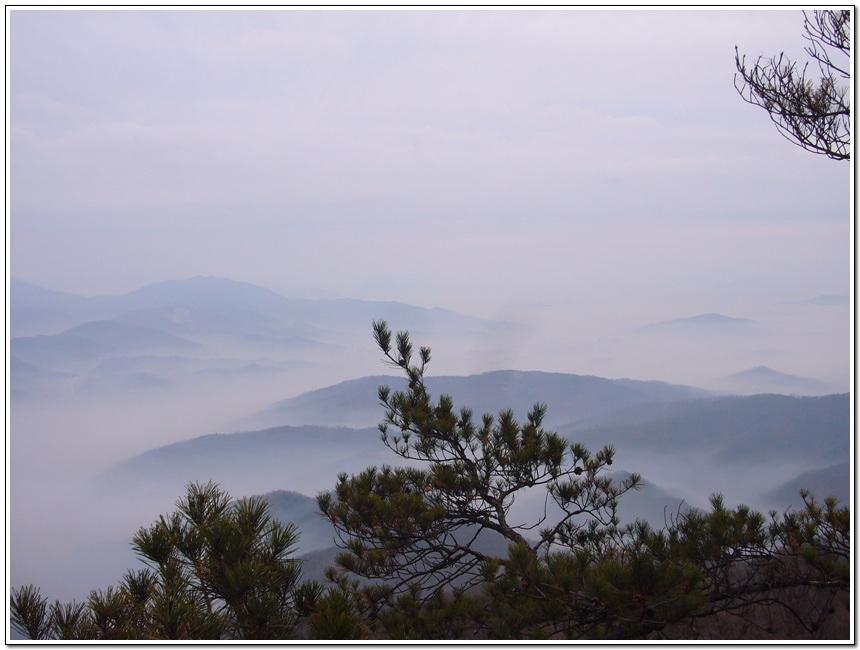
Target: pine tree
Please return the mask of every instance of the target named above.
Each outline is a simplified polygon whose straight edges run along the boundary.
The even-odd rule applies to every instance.
[[[849,90],[850,74],[851,10],[814,11],[811,19],[804,11],[804,36],[809,43],[806,52],[817,63],[821,77],[816,82],[808,77],[808,63],[799,71],[797,63],[786,58],[784,54],[766,59],[760,56],[751,67],[747,67],[746,58],[736,51],[736,67],[741,78],[735,77],[735,87],[745,102],[765,108],[781,134],[792,142],[811,152],[824,155],[835,160],[850,160],[851,111]]]
[[[486,414],[477,423],[468,407],[455,412],[452,397],[444,395],[433,401],[425,385],[425,373],[431,350],[421,347],[418,362],[413,364],[413,347],[407,332],[399,332],[392,347],[392,334],[383,320],[374,323],[375,340],[388,362],[406,373],[407,390],[393,392],[387,387],[379,388],[379,398],[386,412],[380,427],[382,442],[412,466],[371,468],[355,476],[340,475],[335,490],[318,495],[318,506],[336,529],[344,552],[337,557],[339,569],[370,580],[383,581],[386,586],[365,590],[366,596],[389,604],[402,593],[429,602],[450,586],[465,590],[483,582],[482,564],[491,559],[503,566],[509,561],[482,550],[490,537],[512,544],[534,560],[555,545],[574,546],[618,525],[617,499],[640,484],[636,474],[617,484],[603,474],[613,461],[614,449],[609,445],[593,455],[581,444],[570,444],[555,433],[541,428],[547,406],[537,403],[522,424],[507,409],[496,417]],[[529,523],[516,523],[509,514],[516,497],[540,489],[546,507]]]
[[[265,499],[252,497],[234,501],[214,483],[188,485],[186,495],[177,502],[177,511],[138,531],[131,544],[146,568],[128,571],[118,586],[92,592],[85,604],[55,604],[50,608],[32,584],[11,592],[11,620],[14,628],[31,639],[290,639],[298,617],[294,598],[300,577],[300,563],[291,557],[298,539],[295,527],[272,519]]]
[[[822,505],[805,495],[806,509],[768,518],[743,505],[726,509],[720,496],[712,497],[711,510],[682,512],[658,531],[641,520],[620,528],[616,514],[618,499],[641,483],[637,474],[619,485],[601,474],[612,463],[613,449],[608,446],[595,454],[541,427],[547,407],[538,403],[522,425],[509,410],[476,423],[469,408],[456,412],[451,396],[430,397],[424,379],[431,350],[421,347],[418,363],[412,363],[413,347],[406,331],[393,336],[384,321],[373,323],[376,342],[388,362],[406,373],[406,390],[394,392],[381,386],[378,397],[386,412],[380,428],[383,443],[411,466],[371,468],[355,476],[340,475],[335,490],[318,495],[318,506],[337,530],[342,551],[327,576],[353,597],[354,610],[377,635],[390,638],[605,639],[659,638],[670,633],[685,638],[716,634],[724,615],[741,617],[763,635],[775,628],[774,616],[814,639],[849,586],[850,512],[830,498]],[[515,523],[510,515],[514,499],[528,490],[542,490],[545,504],[530,523]],[[480,540],[489,533],[507,542],[507,552],[491,551]]]

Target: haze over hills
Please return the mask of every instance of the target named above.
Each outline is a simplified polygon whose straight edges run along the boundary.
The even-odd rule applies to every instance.
[[[397,461],[381,444],[376,426],[384,414],[378,403],[377,390],[380,383],[397,387],[401,380],[396,377],[376,376],[346,382],[284,401],[261,415],[277,424],[261,431],[245,425],[240,433],[207,435],[150,450],[113,467],[105,477],[113,488],[125,486],[133,487],[150,476],[158,476],[157,483],[168,491],[176,491],[187,481],[210,477],[231,486],[231,490],[239,492],[279,488],[306,492],[310,489],[324,489],[333,483],[338,471],[360,471],[374,458],[380,463]],[[703,391],[656,382],[605,379],[553,373],[500,371],[465,377],[429,377],[427,386],[435,396],[445,392],[455,397],[455,405],[472,408],[478,416],[511,407],[522,420],[540,398],[556,406],[550,408],[546,422],[547,427],[592,422],[629,406],[694,399],[707,394]],[[259,414],[245,420],[246,424],[260,418]]]
[[[703,463],[728,464],[767,464],[789,459],[821,467],[845,458],[850,452],[850,402],[848,393],[818,397],[797,397],[777,395],[736,396],[634,407],[606,416],[600,425],[574,429],[572,435],[588,443],[605,440],[634,454],[638,451],[661,451],[668,455],[698,451]]]
[[[333,325],[337,329],[357,325],[366,329],[372,319],[387,318],[415,331],[423,331],[432,326],[458,329],[484,327],[487,322],[440,308],[427,309],[390,301],[368,301],[349,299],[312,299],[286,298],[263,287],[224,278],[198,276],[192,279],[154,283],[128,293],[112,296],[85,297],[45,289],[13,278],[10,282],[11,327],[13,336],[53,333],[68,326],[56,325],[62,322],[82,323],[93,320],[112,320],[143,310],[174,310],[169,321],[176,325],[185,317],[186,324],[192,324],[194,314],[175,310],[222,310],[220,316],[225,317],[231,314],[263,316],[263,322],[285,326],[290,324],[324,322]]]
[[[764,392],[801,395],[825,395],[840,392],[839,387],[829,383],[810,378],[802,377],[780,372],[766,366],[758,366],[726,377],[726,388],[733,392],[744,394],[750,394]]]
[[[62,334],[69,336],[73,336],[126,352],[150,351],[155,350],[165,351],[186,350],[200,348],[200,345],[188,340],[157,329],[115,321],[106,320],[89,322],[72,328]]]
[[[623,522],[644,518],[658,528],[688,507],[706,508],[709,494],[723,492],[728,504],[746,503],[763,511],[799,506],[798,488],[808,486],[821,498],[828,493],[844,498],[851,471],[844,461],[850,450],[849,395],[806,398],[772,395],[741,397],[701,397],[694,393],[683,396],[683,387],[661,387],[663,400],[635,404],[593,418],[601,424],[558,429],[567,439],[586,443],[593,451],[608,443],[617,449],[614,477],[620,479],[633,470],[644,475],[643,490],[625,495],[618,512]],[[105,495],[132,510],[139,501],[158,497],[163,503],[179,494],[190,480],[215,480],[234,495],[264,494],[271,500],[275,517],[298,524],[301,537],[297,553],[306,561],[306,575],[319,578],[338,552],[330,546],[334,531],[316,511],[315,493],[333,488],[339,472],[357,473],[369,466],[408,464],[382,445],[377,429],[307,425],[278,427],[257,431],[203,436],[159,447],[117,464],[91,485],[92,493]],[[369,388],[392,377],[371,377],[307,394],[307,400],[299,400],[305,419],[345,419],[364,412],[346,397],[361,399],[358,387]],[[489,373],[460,379],[470,396],[484,396],[486,409],[493,413],[509,404],[510,392],[498,389],[498,381],[508,373]],[[510,514],[517,521],[528,522],[545,507],[540,493],[522,494]],[[549,374],[542,381],[564,383],[577,377],[556,377]],[[609,381],[599,385],[610,396],[616,387]],[[670,401],[664,391],[679,390]]]
[[[847,295],[821,295],[810,299],[792,303],[786,303],[789,304],[811,306],[834,306],[847,307],[850,303],[850,297]]]
[[[700,334],[721,335],[736,334],[751,331],[756,325],[755,321],[745,318],[731,317],[714,313],[708,313],[694,316],[667,320],[641,327],[639,331],[648,332],[670,333],[679,334]]]
[[[523,420],[536,402],[548,403],[547,426],[587,422],[611,412],[641,403],[666,402],[708,396],[708,391],[656,381],[615,380],[559,373],[531,372],[507,370],[468,376],[431,376],[426,379],[428,388],[433,395],[448,394],[455,398],[455,407],[469,406],[476,414],[490,413],[495,415],[500,409],[510,408]],[[242,422],[243,426],[275,426],[281,424],[297,424],[315,423],[333,426],[371,426],[379,422],[380,414],[377,393],[379,385],[389,385],[394,390],[404,389],[404,379],[394,376],[373,376],[349,381],[284,400]]]
[[[796,509],[802,506],[802,499],[799,494],[800,490],[806,490],[821,503],[828,496],[833,496],[839,500],[841,504],[851,505],[851,472],[850,463],[846,461],[818,469],[808,471],[775,488],[766,494],[766,498],[771,502],[784,504],[783,508],[791,507]]]
[[[117,581],[133,559],[128,542],[137,529],[172,511],[187,482],[216,480],[236,497],[266,493],[321,552],[327,540],[310,507],[316,490],[331,489],[338,473],[399,460],[379,441],[378,384],[401,385],[373,342],[371,322],[380,319],[433,351],[428,384],[479,415],[512,406],[520,418],[537,401],[548,404],[547,427],[592,447],[616,445],[614,471],[642,473],[650,486],[621,505],[658,523],[677,503],[704,507],[709,493],[722,490],[728,503],[780,508],[799,483],[844,492],[846,460],[852,449],[854,313],[853,180],[840,166],[785,142],[757,107],[745,106],[732,84],[732,53],[804,52],[801,15],[791,11],[686,11],[182,12],[10,11],[8,269],[7,290],[7,580],[14,586],[35,583],[51,601],[77,599]],[[518,509],[538,507],[522,497]]]
[[[293,517],[305,517],[309,545],[322,544],[307,502],[318,490],[331,489],[339,471],[358,472],[369,465],[399,462],[381,443],[375,426],[383,415],[376,396],[379,384],[401,387],[404,380],[389,376],[371,337],[370,322],[384,317],[395,330],[410,330],[416,343],[433,347],[430,392],[451,394],[457,407],[471,407],[477,415],[511,407],[521,419],[537,400],[549,405],[546,426],[594,448],[615,444],[617,471],[642,472],[649,487],[628,499],[629,517],[644,516],[658,523],[682,503],[705,507],[708,493],[724,490],[728,501],[767,505],[769,496],[801,475],[843,462],[849,431],[846,396],[824,397],[821,402],[753,397],[725,399],[690,385],[541,370],[536,356],[533,370],[511,370],[517,351],[530,360],[532,331],[505,320],[484,320],[449,311],[381,301],[291,299],[257,286],[218,277],[153,284],[120,296],[83,297],[11,281],[10,398],[11,443],[10,512],[13,581],[40,583],[53,597],[76,598],[118,579],[129,561],[128,539],[139,526],[168,510],[190,480],[217,480],[235,496],[292,491]],[[760,346],[773,331],[759,318],[752,330],[740,332],[749,323],[704,322],[680,336],[670,332],[640,332],[599,342],[619,358],[639,345],[655,360],[647,367],[658,379],[679,350],[705,348],[722,355],[722,345]],[[768,369],[741,375],[751,382],[728,390],[740,391],[788,380],[770,360]],[[812,305],[785,309],[815,313],[840,307]],[[714,338],[710,326],[739,331],[737,336]],[[804,435],[819,442],[815,453],[802,453]],[[735,370],[757,366],[742,355],[733,360]],[[525,497],[517,505],[525,515],[535,504]],[[799,374],[781,387],[795,393]],[[54,547],[60,535],[69,542],[62,550]],[[822,387],[800,383],[808,392]]]
[[[480,320],[438,308],[429,309],[393,302],[378,302],[342,299],[334,300],[290,299],[255,285],[222,278],[198,277],[189,280],[155,283],[125,294],[87,298],[48,290],[13,279],[10,286],[11,355],[17,362],[27,364],[27,376],[13,372],[12,389],[20,397],[68,397],[89,384],[109,393],[112,384],[132,386],[141,373],[155,375],[165,384],[194,386],[202,371],[213,377],[235,373],[236,369],[267,367],[275,371],[291,371],[292,394],[298,394],[303,387],[351,374],[369,365],[372,346],[355,344],[369,341],[370,322],[377,318],[388,318],[422,335],[442,337],[461,348],[480,331],[517,329],[515,324]],[[152,367],[153,354],[168,360],[160,376]],[[109,377],[102,377],[99,371],[110,363],[114,369]],[[64,373],[72,375],[65,384],[60,381]],[[355,353],[343,354],[355,346]]]
[[[121,491],[131,494],[143,487],[150,492],[157,491],[167,496],[180,493],[184,485],[192,481],[214,480],[236,495],[257,493],[280,489],[298,491],[310,496],[333,485],[338,473],[342,471],[360,471],[370,464],[390,461],[387,449],[382,445],[376,428],[323,427],[315,424],[297,427],[285,426],[256,431],[227,434],[210,434],[156,448],[117,464],[99,478],[99,483],[114,492]]]
[[[62,366],[69,360],[103,359],[107,355],[132,357],[134,348],[101,350],[72,339],[22,341],[23,337],[75,335],[74,327],[103,320],[150,328],[205,346],[187,357],[199,362],[195,370],[219,369],[223,356],[243,357],[249,362],[295,370],[298,363],[319,370],[293,376],[298,384],[292,396],[314,387],[327,386],[348,378],[364,376],[379,360],[369,339],[369,324],[376,319],[386,319],[393,328],[409,330],[420,344],[428,344],[443,355],[435,355],[433,371],[442,374],[472,374],[489,370],[507,370],[515,367],[516,351],[528,351],[529,357],[550,362],[526,369],[541,370],[556,366],[557,352],[531,345],[545,335],[510,321],[479,319],[436,307],[424,308],[395,302],[342,299],[291,299],[254,284],[213,277],[197,277],[186,280],[158,282],[121,295],[85,297],[46,289],[13,278],[10,282],[10,331],[14,342],[12,355],[47,372],[87,373],[87,366]],[[680,382],[725,391],[783,390],[775,384],[727,385],[724,376],[755,364],[740,365],[742,357],[782,370],[784,353],[759,347],[770,344],[780,330],[776,325],[758,320],[707,313],[687,318],[677,318],[639,327],[618,339],[607,338],[605,344],[590,344],[610,367],[638,355],[641,349],[652,349],[657,356],[685,354],[690,359],[731,339],[740,363],[721,375],[698,371],[690,373],[707,381]],[[646,374],[590,372],[581,374],[647,379],[666,379],[652,362]],[[808,307],[785,307],[788,311],[834,309],[813,300]],[[39,347],[40,358],[26,356],[28,346]],[[721,366],[731,355],[719,354]],[[178,376],[160,378],[175,384]],[[576,367],[566,366],[561,373],[576,371]],[[17,395],[27,392],[23,387],[15,387]],[[785,390],[797,393],[797,385]],[[724,342],[715,344],[714,335]],[[131,372],[147,372],[139,367]]]
[[[669,400],[629,403],[617,402],[617,409],[591,415],[591,425],[547,426],[595,450],[610,443],[617,449],[617,468],[641,473],[648,480],[694,503],[705,504],[710,493],[718,490],[762,508],[775,506],[766,502],[767,494],[800,474],[840,462],[849,455],[849,398],[845,394],[820,397],[795,397],[775,395],[740,397],[702,398],[696,395]],[[260,431],[203,436],[146,452],[113,468],[104,478],[113,489],[145,485],[176,491],[186,480],[208,477],[222,482],[238,493],[267,490],[271,486],[307,494],[332,486],[339,471],[357,472],[372,464],[397,464],[403,462],[384,447],[375,428],[352,428],[305,424],[300,426],[281,426]],[[317,391],[301,403],[305,421],[345,420],[356,413],[350,400],[319,398],[328,392]],[[489,373],[467,378],[465,394],[484,395],[484,410],[493,414],[510,405],[510,393],[498,389],[499,373]],[[378,377],[334,387],[333,396],[358,395],[357,388],[376,384]],[[604,397],[615,394],[612,381],[603,384]],[[557,383],[580,378],[554,377]],[[731,485],[720,478],[733,473]],[[381,420],[381,409],[377,405],[376,421]],[[834,476],[837,486],[845,478]],[[689,483],[691,474],[698,480]]]

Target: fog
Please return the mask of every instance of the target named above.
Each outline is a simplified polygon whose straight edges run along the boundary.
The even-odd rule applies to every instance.
[[[235,496],[287,489],[310,496],[333,487],[339,471],[357,472],[369,465],[399,461],[377,441],[374,452],[356,458],[351,448],[297,444],[294,455],[279,470],[268,467],[247,474],[232,468],[229,461],[211,476],[151,476],[131,489],[119,489],[96,479],[127,459],[159,447],[213,433],[245,431],[241,421],[281,400],[350,379],[391,372],[375,348],[368,325],[365,333],[343,334],[344,346],[265,358],[248,357],[248,349],[220,347],[217,356],[198,355],[187,374],[173,371],[167,386],[114,389],[105,394],[79,392],[46,397],[15,398],[11,402],[9,425],[10,580],[13,585],[35,583],[51,598],[82,599],[92,589],[115,583],[136,561],[128,545],[135,530],[171,510],[187,481],[214,479]],[[525,327],[500,330],[490,327],[464,336],[428,330],[414,342],[434,348],[429,374],[471,374],[501,369],[539,370],[620,378],[655,379],[732,393],[727,375],[762,364],[804,376],[807,371],[834,383],[834,390],[847,390],[847,360],[844,354],[847,315],[845,306],[778,305],[758,312],[746,312],[755,326],[744,333],[660,333],[619,323],[617,329],[605,328],[602,336],[587,338],[591,323],[569,342],[560,344],[564,322],[534,319]],[[643,473],[647,480],[696,506],[705,508],[710,493],[724,492],[728,503],[740,503],[811,468],[809,464],[785,462],[767,466],[713,462],[697,454],[629,452],[619,447],[616,468]],[[251,361],[271,372],[200,373],[198,366],[242,367]],[[543,501],[524,498],[514,511],[528,521]],[[499,311],[499,318],[541,314],[540,308],[527,312]],[[146,367],[158,367],[150,358],[143,358]],[[557,316],[560,310],[544,310]]]
[[[392,329],[411,328],[416,344],[432,347],[431,375],[466,375],[510,369],[661,381],[725,393],[835,394],[853,388],[853,241],[851,167],[803,151],[781,138],[764,112],[743,102],[733,87],[734,53],[804,55],[800,11],[12,11],[9,17],[7,269],[7,581],[13,586],[34,582],[48,598],[79,599],[116,581],[134,560],[128,544],[134,531],[171,509],[184,481],[215,479],[236,496],[286,488],[309,496],[333,486],[337,473],[384,461],[384,454],[308,443],[282,468],[240,472],[227,462],[217,476],[153,476],[129,490],[111,490],[102,478],[131,458],[160,447],[206,435],[242,431],[242,422],[281,400],[352,379],[391,372],[372,343],[370,320],[388,315]],[[815,467],[788,459],[768,465],[726,464],[669,450],[635,454],[618,448],[618,465],[701,507],[714,490],[739,503]],[[227,278],[264,287],[286,298],[326,299],[325,307],[295,316],[285,305],[269,311],[237,302],[200,317],[198,303],[165,298],[151,304],[128,294],[148,285],[201,277]],[[200,348],[136,348],[61,337],[70,327],[105,320],[149,326],[198,344]],[[731,376],[764,365],[795,388],[738,381]],[[12,278],[73,297],[33,292],[23,307],[10,298]],[[203,322],[199,330],[169,316],[188,309]],[[711,313],[726,319],[717,326],[690,319]]]

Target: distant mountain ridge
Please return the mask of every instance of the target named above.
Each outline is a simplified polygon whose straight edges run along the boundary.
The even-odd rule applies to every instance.
[[[258,285],[213,277],[196,277],[188,280],[154,283],[123,295],[86,297],[49,290],[13,279],[10,284],[11,356],[17,360],[10,382],[14,396],[38,399],[76,398],[95,393],[111,394],[121,389],[169,384],[191,386],[201,377],[238,377],[237,368],[269,367],[273,372],[294,371],[292,384],[307,385],[322,372],[341,377],[353,374],[345,365],[364,366],[373,349],[370,331],[373,319],[387,319],[417,336],[448,335],[461,343],[487,331],[519,328],[517,324],[483,320],[440,308],[430,309],[396,302],[286,298]],[[163,373],[144,378],[141,373],[153,373],[152,355],[164,356]],[[360,341],[359,354],[343,354]]]
[[[287,298],[261,286],[213,276],[199,276],[186,280],[174,280],[150,284],[130,292],[117,295],[86,297],[44,289],[33,284],[14,279],[10,281],[10,305],[13,336],[19,336],[16,330],[40,328],[47,330],[32,333],[52,333],[92,320],[110,320],[140,310],[221,306],[236,310],[270,317],[274,315],[294,321],[337,319],[340,324],[360,322],[365,328],[372,319],[387,318],[406,327],[421,328],[434,321],[454,321],[451,326],[486,326],[492,323],[437,307],[424,308],[391,301],[369,301],[353,299],[321,299]],[[508,327],[516,326],[507,322]]]
[[[153,348],[168,349],[188,349],[201,348],[199,344],[158,329],[115,321],[92,321],[72,328],[60,334],[87,340],[101,345],[114,347],[126,351],[148,350]]]
[[[628,397],[628,402],[614,401],[600,414],[593,410],[589,421],[558,426],[550,421],[545,426],[594,450],[611,443],[619,452],[620,468],[639,472],[663,485],[666,476],[701,465],[702,472],[714,474],[720,467],[745,470],[755,486],[762,468],[781,468],[764,488],[773,490],[799,473],[838,463],[850,454],[850,405],[848,394],[808,397],[761,395],[746,397],[696,397],[689,393],[672,393],[677,387],[658,386],[659,391],[670,391],[660,400],[646,390]],[[368,466],[402,462],[379,441],[379,432],[372,426],[356,428],[318,424],[284,425],[257,431],[203,436],[151,450],[115,467],[106,477],[113,489],[132,489],[156,481],[160,489],[177,490],[190,480],[217,480],[234,493],[254,493],[278,488],[308,493],[330,488],[338,472],[358,472]],[[438,397],[438,388],[449,387],[456,405],[473,408],[476,414],[495,413],[506,407],[530,408],[531,400],[516,395],[537,378],[545,382],[537,384],[555,393],[545,400],[562,420],[578,410],[565,404],[594,398],[592,378],[535,373],[496,372],[466,377],[440,377],[431,391]],[[303,408],[306,415],[316,413],[319,421],[326,407],[334,420],[355,417],[362,395],[355,387],[370,390],[392,378],[371,377],[308,393],[286,404]],[[382,411],[374,398],[368,396],[373,422],[380,422]],[[603,379],[609,395],[617,395],[618,384]],[[668,474],[660,469],[667,461],[680,466]],[[579,400],[569,392],[576,384],[583,388]],[[547,384],[545,374],[556,380]],[[763,498],[761,493],[749,499]],[[642,389],[637,381],[632,387]]]
[[[666,323],[685,323],[708,324],[737,324],[754,322],[749,319],[743,318],[729,317],[724,315],[713,313],[709,313],[696,316],[663,321]]]
[[[782,458],[791,458],[820,466],[844,459],[850,453],[850,400],[848,394],[836,394],[818,397],[799,397],[771,394],[761,394],[643,405],[608,415],[600,425],[576,429],[571,435],[589,445],[602,440],[622,449],[669,450],[673,453],[693,451],[712,454],[714,461],[725,462],[739,461],[761,463]]]
[[[386,456],[386,449],[379,440],[379,432],[374,428],[360,429],[340,427],[305,426],[299,427],[282,426],[258,431],[206,435],[159,447],[133,457],[111,468],[98,481],[115,492],[140,490],[142,486],[165,493],[179,493],[188,482],[215,480],[233,494],[251,494],[280,489],[296,490],[299,485],[303,494],[329,488],[339,471],[358,471]]]
[[[774,392],[786,394],[809,395],[824,395],[839,392],[836,386],[816,379],[803,377],[780,372],[766,366],[758,366],[726,377],[726,380],[734,392]]]
[[[796,509],[802,507],[802,499],[799,494],[800,489],[806,489],[820,504],[828,496],[835,496],[842,505],[850,505],[851,499],[850,462],[841,462],[821,469],[811,470],[802,474],[769,492],[768,498],[783,508],[792,507]]]
[[[724,334],[748,331],[756,326],[756,321],[745,318],[732,317],[714,313],[707,313],[694,316],[666,320],[640,327],[638,331],[646,333],[685,333]]]
[[[637,404],[700,398],[710,395],[708,391],[656,381],[643,381],[535,371],[502,370],[467,376],[431,376],[426,378],[427,387],[435,398],[444,393],[454,396],[456,409],[467,405],[479,416],[486,412],[493,414],[504,408],[511,408],[522,420],[538,400],[549,405],[546,422],[548,426],[588,422],[605,414]],[[372,376],[341,383],[284,400],[264,411],[241,422],[242,426],[260,427],[264,426],[318,424],[329,426],[372,426],[380,421],[381,414],[377,393],[379,385],[388,385],[394,390],[403,390],[405,381],[402,377]]]

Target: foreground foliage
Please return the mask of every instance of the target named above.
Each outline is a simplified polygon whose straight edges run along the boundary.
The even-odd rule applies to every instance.
[[[128,571],[118,586],[92,592],[86,602],[48,605],[33,585],[13,590],[11,598],[11,621],[13,628],[31,639],[282,639],[291,637],[302,609],[324,593],[320,585],[300,582],[300,563],[291,557],[298,538],[295,527],[270,518],[267,501],[257,496],[233,501],[228,493],[211,483],[189,485],[175,512],[138,531],[131,544],[146,568]]]
[[[369,469],[357,476],[340,475],[334,493],[319,494],[318,505],[335,529],[346,552],[337,559],[343,569],[367,578],[388,580],[386,598],[416,588],[432,597],[444,588],[456,584],[461,590],[484,582],[484,565],[490,558],[480,546],[493,537],[522,547],[533,557],[557,544],[568,547],[588,540],[600,530],[614,528],[618,522],[616,512],[619,496],[639,486],[640,478],[635,474],[619,485],[601,474],[613,461],[614,450],[610,445],[593,455],[582,445],[570,445],[561,437],[540,427],[547,407],[537,403],[522,425],[508,409],[495,418],[487,414],[477,423],[467,407],[455,412],[452,398],[444,394],[434,403],[426,388],[423,373],[430,359],[429,348],[420,349],[420,363],[412,365],[412,346],[406,333],[397,334],[396,349],[392,349],[392,335],[383,321],[374,324],[376,342],[392,365],[403,368],[408,380],[408,390],[392,393],[386,386],[379,389],[379,398],[387,411],[381,429],[383,443],[404,460],[421,462],[423,467]],[[543,509],[532,521],[518,524],[510,511],[516,498],[528,492],[543,491]],[[530,544],[524,535],[536,532],[540,538]]]
[[[319,510],[332,523],[342,552],[327,573],[330,585],[301,581],[300,562],[291,557],[298,536],[294,527],[272,520],[264,498],[233,499],[212,483],[190,485],[174,512],[134,535],[133,546],[146,568],[128,572],[118,586],[92,592],[85,603],[51,604],[31,585],[12,590],[10,606],[12,627],[31,639],[548,639],[838,638],[849,633],[837,619],[847,610],[850,593],[850,510],[829,497],[822,504],[805,492],[802,511],[763,515],[744,506],[728,509],[719,495],[712,497],[710,510],[679,513],[659,531],[640,521],[620,527],[616,512],[619,499],[641,484],[636,474],[617,485],[606,473],[615,452],[608,446],[594,454],[541,427],[547,407],[538,403],[522,424],[508,411],[476,421],[468,408],[455,412],[451,396],[430,397],[423,380],[431,350],[423,348],[415,365],[408,333],[391,334],[383,321],[374,324],[375,339],[387,360],[406,374],[406,391],[378,390],[386,417],[380,426],[383,442],[409,466],[369,468],[356,476],[340,475],[334,491],[318,495]],[[513,509],[517,497],[542,495],[533,520],[524,523]]]
[[[830,498],[822,505],[804,493],[804,511],[766,517],[743,506],[728,510],[719,496],[713,497],[710,512],[690,511],[679,515],[661,531],[639,521],[620,528],[616,514],[618,500],[641,483],[636,474],[618,484],[604,474],[615,453],[611,446],[594,453],[540,427],[547,408],[538,403],[521,425],[509,410],[476,423],[469,408],[456,412],[450,395],[432,399],[423,381],[431,350],[421,348],[418,363],[412,363],[413,347],[406,331],[393,336],[384,321],[373,324],[376,341],[386,359],[405,373],[407,390],[392,393],[386,386],[378,391],[386,416],[380,427],[383,443],[411,466],[371,468],[356,476],[341,475],[333,492],[318,495],[318,505],[338,533],[341,552],[327,577],[349,591],[376,634],[398,638],[461,638],[471,636],[498,638],[644,638],[725,613],[755,619],[754,612],[773,607],[782,610],[802,632],[816,635],[839,597],[849,593],[850,512]],[[516,497],[542,490],[543,504],[528,523],[517,520],[511,512]],[[507,553],[488,550],[487,535],[505,541]]]

